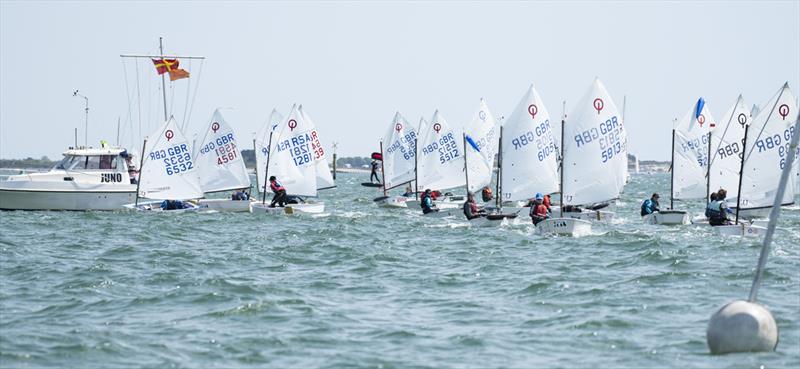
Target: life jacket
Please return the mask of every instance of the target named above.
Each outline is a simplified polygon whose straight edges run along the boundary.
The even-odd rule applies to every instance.
[[[535,204],[531,206],[529,214],[532,217],[547,217],[548,215],[547,207],[543,204]]]
[[[721,210],[722,201],[717,200],[709,202],[706,208],[705,213],[711,225],[723,225],[727,220],[726,214]]]
[[[641,208],[640,214],[641,216],[645,216],[653,213],[653,208],[655,207],[652,199],[647,199],[642,203]]]
[[[546,207],[548,211],[550,211],[551,205],[551,200],[550,195],[545,195],[543,201],[543,205]]]
[[[279,181],[275,180],[275,181],[270,182],[270,186],[271,190],[275,193],[277,193],[282,190],[286,191],[285,190],[285,189]]]
[[[466,201],[463,207],[463,211],[465,216],[468,218],[475,216],[478,212],[478,208],[476,203],[472,202]]]
[[[431,206],[432,202],[431,197],[426,193],[424,193],[421,198],[420,205],[423,211],[426,212],[430,210],[431,210]]]

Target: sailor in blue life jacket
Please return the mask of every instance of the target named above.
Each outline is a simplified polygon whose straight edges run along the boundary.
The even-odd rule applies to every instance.
[[[432,197],[432,193],[430,189],[426,189],[424,193],[422,194],[421,201],[420,205],[423,211],[423,214],[427,214],[433,212],[438,212],[439,210],[433,202]]]
[[[269,178],[270,188],[274,195],[269,206],[270,207],[274,208],[277,202],[279,207],[284,207],[286,202],[286,190],[274,175]]]
[[[717,196],[719,195],[715,192],[714,192],[709,195],[709,201],[705,210],[705,214],[706,218],[711,218],[711,211],[713,207],[710,203],[717,201]]]
[[[177,200],[164,200],[160,205],[161,209],[164,210],[178,210],[182,209],[189,208],[189,205],[184,202],[185,201]]]
[[[712,199],[707,206],[705,213],[709,220],[709,224],[713,226],[730,225],[731,223],[727,216],[731,211],[728,206],[726,201],[727,191],[723,189],[719,189],[711,199]]]
[[[249,200],[249,194],[246,192],[242,190],[237,190],[239,191],[236,191],[232,194],[231,199],[237,201],[244,201]]]
[[[660,197],[657,193],[653,193],[650,199],[644,201],[641,206],[641,211],[639,215],[644,216],[660,211],[659,206],[659,201],[658,201]]]

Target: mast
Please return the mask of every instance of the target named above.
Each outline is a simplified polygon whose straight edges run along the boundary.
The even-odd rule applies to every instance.
[[[741,194],[743,178],[743,172],[744,168],[745,160],[744,152],[746,152],[747,146],[747,139],[749,128],[749,124],[745,126],[745,130],[744,137],[742,143],[744,149],[740,166],[738,187],[737,192],[737,204],[735,220],[735,224],[739,225],[738,224],[741,202]]]
[[[560,213],[559,217],[563,217],[564,207],[564,194],[563,190],[564,186],[564,160],[565,162],[564,153],[564,144],[565,116],[566,118],[565,109],[566,101],[562,101],[562,110],[561,133],[561,160],[559,165],[560,171],[559,191],[560,193]]]
[[[496,202],[496,206],[498,209],[502,209],[501,175],[502,169],[502,145],[503,131],[503,127],[501,124],[500,131],[500,135],[498,147],[498,164],[496,180],[497,181],[496,186],[496,192],[495,196]]]
[[[670,210],[674,209],[673,208],[674,196],[674,173],[675,169],[674,162],[675,135],[675,130],[673,125],[672,135],[671,154],[671,160],[670,183]]]
[[[257,157],[258,153],[256,149],[256,140],[254,137],[253,141],[253,145],[254,159],[256,159],[256,165],[254,166],[255,176],[257,180],[258,178],[258,172]],[[266,182],[265,184],[265,189],[266,187]]]
[[[265,204],[266,200],[266,191],[268,180],[268,172],[270,159],[269,156],[271,153],[271,144],[273,133],[271,130],[270,135],[268,141],[267,153],[268,155],[267,161],[265,167],[264,179],[263,184],[264,182],[264,187],[262,190],[262,205]]]
[[[120,146],[120,123],[121,119],[118,115],[117,133],[117,135],[116,146]]]
[[[147,140],[147,138],[145,138],[143,144],[142,154],[141,155],[139,168],[137,168],[139,172],[139,176],[137,178],[137,185],[135,201],[135,206],[138,206],[139,195],[139,191],[142,178],[142,171],[144,159]]]
[[[415,134],[414,145],[414,182],[415,200],[419,200],[418,195],[419,190],[418,185],[418,173],[417,169],[418,161],[418,151],[417,147],[418,143],[418,139],[416,135]]]
[[[382,185],[384,197],[388,196],[387,195],[387,192],[385,174],[384,165],[385,159],[383,149],[382,139],[380,142],[381,164],[382,180],[383,187]]]
[[[165,73],[161,73],[162,86],[162,90],[164,109],[164,118],[165,122],[168,119],[167,112],[166,87],[165,78]],[[163,38],[159,36],[159,46],[160,56],[162,60],[164,60],[163,43]],[[166,63],[166,61],[163,62]]]
[[[707,167],[706,180],[707,178],[706,189],[706,196],[707,206],[710,201],[710,180],[711,162],[712,162],[711,158],[712,148],[711,150],[712,140],[712,133],[713,132],[709,131],[708,136],[708,146]]]
[[[470,194],[469,185],[468,167],[467,156],[467,149],[466,134],[462,133],[464,152],[464,164],[465,176],[466,188],[467,196]]]

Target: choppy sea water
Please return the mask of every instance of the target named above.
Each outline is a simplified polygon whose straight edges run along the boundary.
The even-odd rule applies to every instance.
[[[668,174],[634,175],[615,209],[620,220],[585,238],[537,237],[527,221],[495,228],[469,228],[464,221],[423,219],[417,211],[377,209],[372,200],[379,192],[359,186],[366,175],[339,174],[339,188],[322,193],[328,214],[314,218],[239,214],[152,214],[117,212],[0,212],[0,368],[66,367],[97,368],[134,367],[301,368],[314,367],[566,367],[690,367],[695,368],[800,367],[800,209],[784,209],[758,299],[773,312],[781,332],[777,353],[710,355],[704,338],[709,317],[726,302],[747,297],[761,246],[756,241],[717,237],[710,229],[696,226],[664,227],[640,224],[639,203],[653,191],[668,193]],[[699,213],[702,203],[686,204]]]

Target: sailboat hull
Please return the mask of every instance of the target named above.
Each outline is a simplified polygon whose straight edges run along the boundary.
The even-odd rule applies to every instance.
[[[408,198],[401,196],[396,196],[392,197],[390,196],[388,197],[382,197],[374,200],[376,204],[380,207],[389,208],[408,208],[407,202]]]
[[[460,208],[463,204],[464,200],[463,198],[457,201],[453,199],[449,198],[444,198],[444,199],[433,201],[439,209],[455,209]],[[420,209],[421,200],[413,199],[415,200],[410,200],[406,201],[407,207],[414,209]]]
[[[134,187],[132,191],[106,191],[100,190],[82,191],[73,189],[68,191],[34,191],[19,189],[0,189],[0,210],[68,210],[72,211],[101,210],[109,211],[122,209],[123,205],[134,202],[136,196]]]
[[[643,219],[644,223],[648,224],[669,225],[686,225],[691,223],[690,217],[688,212],[684,211],[670,210],[665,210],[644,216]]]
[[[324,203],[289,204],[284,207],[269,207],[269,204],[258,202],[250,202],[250,213],[283,214],[289,215],[296,214],[319,214],[324,212],[325,208]]]
[[[716,233],[723,236],[731,236],[752,237],[757,238],[763,237],[766,232],[766,228],[760,226],[743,223],[737,225],[719,226],[713,227]]]
[[[552,234],[579,237],[591,234],[592,225],[591,222],[585,220],[573,218],[553,218],[542,221],[536,225],[536,231],[540,234]]]
[[[250,202],[241,200],[221,199],[199,199],[201,205],[206,205],[209,210],[214,210],[220,212],[250,212]]]
[[[461,210],[459,209],[439,209],[439,211],[427,213],[428,214],[423,214],[422,213],[423,217],[432,218],[437,218],[452,217],[457,216],[461,214]]]

